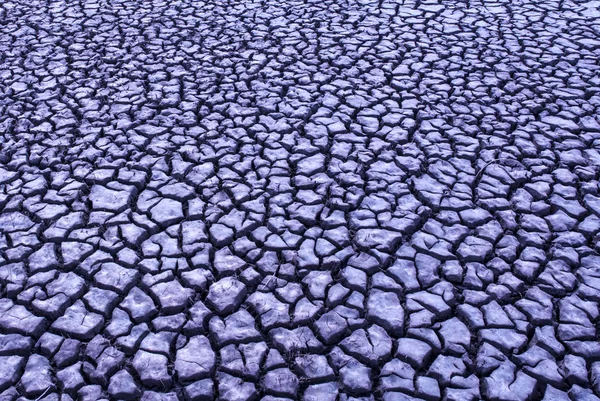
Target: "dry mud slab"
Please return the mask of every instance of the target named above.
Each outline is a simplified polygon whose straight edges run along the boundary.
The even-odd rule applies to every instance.
[[[599,400],[600,205],[599,182],[600,150],[600,1],[471,1],[309,0],[301,1],[81,0],[3,0],[0,13],[0,400],[308,400]]]

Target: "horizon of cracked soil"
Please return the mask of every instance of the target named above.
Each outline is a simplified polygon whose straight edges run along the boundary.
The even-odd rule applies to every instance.
[[[600,234],[600,1],[265,0],[215,1],[167,0],[19,0],[0,3],[0,400],[315,400],[600,400]]]

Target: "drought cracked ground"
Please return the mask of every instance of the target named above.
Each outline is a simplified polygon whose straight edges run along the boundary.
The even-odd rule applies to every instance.
[[[564,0],[499,2],[353,0],[257,1],[125,0],[20,0],[0,4],[0,400],[278,400],[600,400],[600,196],[599,192],[600,154],[600,2]]]

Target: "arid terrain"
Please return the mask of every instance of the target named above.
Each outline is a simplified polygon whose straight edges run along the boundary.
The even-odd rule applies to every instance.
[[[0,400],[280,401],[527,400],[600,401],[600,1],[318,0],[209,1],[175,0],[13,0],[0,3]]]

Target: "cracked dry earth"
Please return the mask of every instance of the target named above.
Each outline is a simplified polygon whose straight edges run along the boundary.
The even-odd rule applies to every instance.
[[[19,0],[0,4],[0,400],[306,400],[599,400],[600,390],[600,195],[599,191],[600,143],[600,1],[432,1],[310,0],[298,1],[84,0]]]

